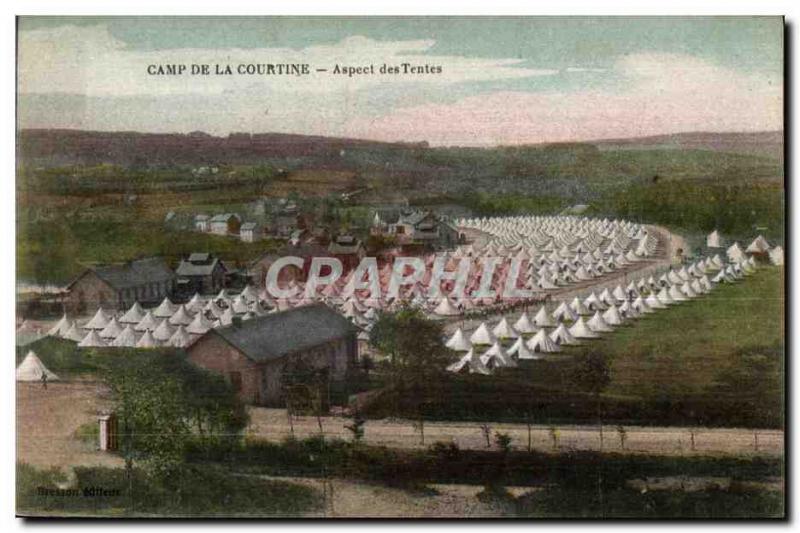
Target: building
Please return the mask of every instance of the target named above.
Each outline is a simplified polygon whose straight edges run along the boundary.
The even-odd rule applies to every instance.
[[[406,246],[411,245],[423,246],[431,248],[448,248],[465,242],[464,236],[451,224],[447,221],[439,218],[430,211],[412,211],[404,210],[393,224],[388,224],[387,234],[394,236],[399,244]],[[372,223],[375,228],[375,222],[379,222],[380,218]]]
[[[329,254],[341,261],[345,272],[357,267],[361,260],[365,255],[365,249],[361,241],[350,235],[341,235],[331,241],[328,247]]]
[[[240,228],[240,239],[245,242],[254,242],[260,240],[262,232],[260,227],[257,223],[253,222],[247,222],[242,224]]]
[[[196,293],[207,294],[216,293],[225,286],[226,269],[223,263],[217,258],[208,253],[193,253],[186,259],[181,261],[176,271],[178,290],[183,294],[192,294]]]
[[[65,297],[65,303],[69,312],[81,314],[98,307],[109,309],[127,309],[136,301],[142,304],[156,304],[175,291],[176,276],[162,258],[154,257],[132,261],[124,264],[89,267],[67,286],[67,293]]]
[[[195,230],[201,232],[209,232],[209,221],[210,217],[205,214],[199,214],[195,216],[194,221]]]
[[[196,365],[223,375],[231,384],[245,403],[272,406],[284,406],[283,384],[285,374],[300,366],[325,372],[329,384],[342,384],[358,359],[357,330],[346,318],[324,304],[314,304],[243,321],[237,320],[229,326],[210,330],[188,348],[188,359]]]
[[[227,213],[223,214],[217,214],[210,218],[208,222],[208,231],[213,234],[222,235],[238,235],[242,224],[241,219],[238,214],[232,213]]]

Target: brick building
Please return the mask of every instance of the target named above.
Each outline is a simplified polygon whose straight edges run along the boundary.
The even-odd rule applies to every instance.
[[[245,403],[258,405],[283,406],[283,373],[297,364],[325,372],[330,383],[344,383],[348,371],[358,360],[357,330],[349,321],[335,311],[322,304],[314,304],[243,321],[236,321],[229,326],[210,330],[196,341],[188,350],[188,357],[194,364],[225,376]]]

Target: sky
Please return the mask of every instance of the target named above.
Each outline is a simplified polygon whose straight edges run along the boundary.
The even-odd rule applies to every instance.
[[[270,17],[224,18],[117,17],[23,17],[18,20],[18,127],[185,133],[199,130],[220,136],[235,132],[279,132],[451,145],[484,146],[631,137],[693,131],[774,131],[783,128],[783,20],[778,17],[649,17],[645,18],[535,17],[454,18],[450,17],[372,18]],[[308,76],[213,75],[214,66],[304,62],[311,66]],[[209,64],[213,74],[169,76],[147,74],[151,65]],[[381,65],[403,65],[442,67],[438,74],[380,74]],[[334,72],[336,66],[374,66],[375,74],[348,76]]]

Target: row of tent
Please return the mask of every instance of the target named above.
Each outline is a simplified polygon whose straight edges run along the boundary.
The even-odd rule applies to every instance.
[[[726,249],[726,254],[730,262],[741,262],[747,258],[747,254],[756,255],[767,255],[771,263],[777,266],[782,266],[784,263],[784,252],[781,246],[772,247],[766,239],[762,235],[758,235],[743,251],[738,242],[734,242],[731,246]],[[723,248],[722,239],[721,235],[718,230],[714,230],[707,238],[706,243],[708,248]]]
[[[98,308],[90,320],[81,325],[66,314],[48,331],[48,335],[75,341],[80,348],[103,347],[128,347],[145,348],[170,347],[185,348],[210,329],[231,324],[235,319],[248,320],[257,316],[262,316],[277,309],[265,310],[260,302],[258,292],[249,286],[237,296],[232,296],[224,290],[215,297],[206,299],[197,294],[186,304],[175,304],[166,298],[154,309],[144,309],[137,301],[123,313]]]
[[[724,263],[717,254],[714,258],[703,259],[678,270],[671,269],[660,276],[643,277],[624,286],[618,284],[613,290],[605,289],[599,294],[593,291],[583,299],[576,297],[570,302],[562,301],[552,312],[543,304],[532,317],[525,311],[518,318],[504,317],[493,327],[482,321],[469,335],[459,328],[446,340],[445,345],[452,350],[465,353],[456,361],[447,367],[448,372],[466,372],[487,375],[499,367],[517,367],[518,361],[540,359],[542,354],[560,352],[563,346],[577,345],[584,341],[599,338],[619,326],[638,318],[709,293],[716,284],[733,282],[755,272],[757,265],[753,258],[739,263]],[[717,273],[709,278],[712,271]]]

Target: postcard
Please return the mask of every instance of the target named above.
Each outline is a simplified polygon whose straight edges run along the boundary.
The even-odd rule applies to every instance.
[[[22,517],[167,518],[785,519],[785,342],[784,20],[780,17],[116,17],[24,16],[17,18],[16,242],[16,511]]]

